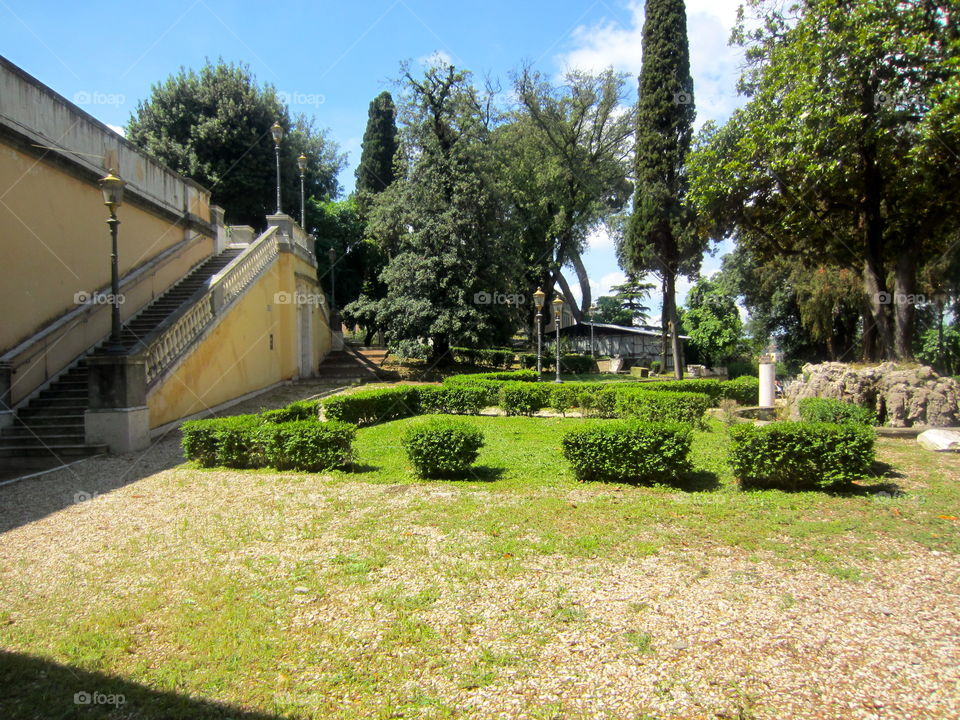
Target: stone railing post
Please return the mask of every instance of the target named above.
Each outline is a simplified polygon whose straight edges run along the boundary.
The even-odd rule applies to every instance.
[[[89,408],[84,415],[85,438],[86,444],[107,445],[112,453],[125,453],[144,449],[149,446],[149,410],[146,403],[146,363],[142,357],[95,355],[88,359],[89,376],[88,393]]]
[[[228,241],[227,230],[224,224],[225,211],[222,207],[215,205],[211,205],[210,210],[211,220],[214,227],[215,235],[215,254],[220,254],[227,247]]]

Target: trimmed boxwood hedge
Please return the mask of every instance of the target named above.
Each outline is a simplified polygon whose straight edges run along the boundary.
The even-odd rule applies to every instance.
[[[421,386],[417,388],[419,399],[419,408],[422,413],[458,414],[477,415],[488,403],[488,390],[482,387],[467,385]]]
[[[570,464],[576,478],[581,481],[652,481],[670,479],[689,469],[689,454],[692,432],[690,426],[676,423],[650,423],[634,420],[589,423],[565,434],[561,442],[563,454]]]
[[[306,400],[295,402],[284,408],[272,410],[261,411],[260,415],[265,421],[275,423],[284,423],[302,420],[319,420],[320,400]]]
[[[424,477],[455,477],[462,476],[476,460],[480,449],[484,444],[482,431],[465,421],[446,418],[435,418],[423,423],[417,424],[407,429],[402,438],[402,443],[417,475]]]
[[[348,394],[329,397],[322,400],[325,419],[342,421],[361,426],[413,416],[420,414],[418,388],[414,386],[400,386],[388,388],[364,390]]]
[[[186,457],[205,467],[220,466],[235,468],[250,468],[271,467],[282,470],[290,469],[316,471],[343,466],[351,461],[355,426],[340,422],[320,422],[314,419],[277,423],[259,415],[241,415],[228,417],[189,421],[182,424],[182,446]]]
[[[680,392],[650,391],[631,388],[617,394],[614,412],[617,417],[631,418],[651,422],[680,422],[702,427],[704,414],[711,404],[709,396],[694,392]]]
[[[858,424],[872,426],[877,424],[877,415],[872,409],[830,398],[820,398],[812,397],[801,399],[798,404],[798,408],[801,419],[808,422],[820,422],[835,423],[852,422]]]
[[[813,489],[849,482],[869,475],[874,458],[875,431],[871,428],[850,423],[839,424],[796,422],[778,422],[762,426],[746,424],[731,426],[729,430],[732,439],[728,460],[742,488],[777,488],[787,490]]]

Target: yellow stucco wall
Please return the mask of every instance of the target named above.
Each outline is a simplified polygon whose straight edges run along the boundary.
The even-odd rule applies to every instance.
[[[0,327],[0,353],[27,338],[49,322],[75,307],[74,294],[108,286],[110,279],[110,235],[105,221],[108,216],[99,188],[5,144],[0,144],[0,187],[8,188],[0,200],[0,250],[4,259],[0,276],[0,305],[5,313]],[[118,209],[120,276],[184,239],[184,230],[132,203],[126,203]],[[205,197],[198,197],[192,203],[195,211],[207,220],[210,214]],[[124,315],[134,308],[125,307]]]
[[[295,294],[298,273],[315,276],[315,269],[290,253],[280,253],[276,261],[230,308],[218,325],[197,345],[180,365],[152,391],[148,398],[151,429],[181,418],[203,412],[241,396],[299,375],[297,305],[276,303],[278,293]],[[314,371],[331,347],[330,333],[320,307],[309,306],[313,324],[313,344],[310,365]]]

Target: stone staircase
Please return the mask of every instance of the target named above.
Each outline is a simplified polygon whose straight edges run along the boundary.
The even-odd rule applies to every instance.
[[[357,346],[347,343],[342,351],[333,351],[329,353],[319,367],[318,377],[333,384],[341,385],[377,381],[380,376],[379,369],[387,354],[386,348]]]
[[[86,445],[84,441],[84,413],[88,407],[88,373],[86,360],[84,355],[54,382],[17,411],[14,423],[0,431],[0,464],[14,458],[65,462],[106,452],[106,446]],[[146,349],[142,341],[168,318],[189,302],[194,295],[205,286],[208,280],[244,251],[231,248],[207,260],[131,319],[122,327],[121,342],[129,355]],[[105,341],[94,352],[102,350]]]

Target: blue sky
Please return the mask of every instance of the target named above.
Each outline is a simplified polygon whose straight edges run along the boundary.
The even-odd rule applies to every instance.
[[[248,63],[260,82],[273,84],[288,99],[292,111],[313,115],[349,155],[349,165],[340,178],[346,190],[351,190],[369,101],[383,89],[393,90],[401,60],[422,63],[437,53],[483,78],[489,75],[507,89],[510,71],[527,61],[544,72],[559,77],[565,67],[596,70],[610,66],[635,76],[640,71],[643,2],[630,0],[488,0],[480,4],[427,0],[361,0],[354,2],[306,2],[258,3],[221,0],[178,0],[120,5],[106,2],[27,2],[0,0],[0,53],[107,124],[121,128],[152,86],[184,66],[197,69],[208,58]],[[688,27],[699,124],[709,119],[723,120],[742,102],[734,90],[741,60],[738,50],[726,46],[739,0],[688,0]],[[622,279],[610,239],[602,229],[591,237],[590,249],[584,258],[596,295]],[[704,260],[705,274],[718,268],[720,253]],[[681,283],[681,296],[689,285]]]

